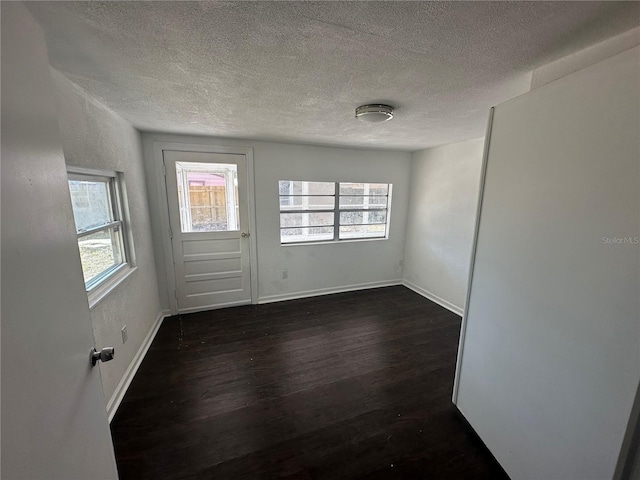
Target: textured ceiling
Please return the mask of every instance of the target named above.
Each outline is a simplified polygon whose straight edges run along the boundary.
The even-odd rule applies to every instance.
[[[640,3],[628,2],[36,2],[27,4],[46,32],[52,66],[142,130],[199,134],[243,138],[411,150],[483,136],[489,107],[528,90],[531,69],[640,25]],[[381,124],[367,124],[354,120],[354,108],[363,103],[387,103],[398,108],[395,120]]]

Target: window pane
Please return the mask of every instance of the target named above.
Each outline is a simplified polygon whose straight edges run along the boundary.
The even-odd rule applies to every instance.
[[[340,196],[339,199],[340,205],[340,209],[385,209],[387,205],[387,196]]]
[[[108,224],[114,220],[112,215],[111,202],[108,183],[104,181],[69,180],[69,185],[76,228],[77,232],[81,232],[102,225]]]
[[[335,183],[331,182],[319,182],[297,181],[289,181],[285,180],[283,181],[279,181],[279,195],[335,195]]]
[[[376,211],[354,212],[340,212],[340,225],[361,224],[386,224],[386,210],[382,211]]]
[[[315,227],[291,228],[281,229],[281,243],[287,243],[328,240],[333,240],[334,236],[334,226],[329,227]]]
[[[339,235],[340,239],[385,237],[386,231],[386,224],[381,224],[379,225],[358,225],[340,226]]]
[[[334,219],[334,214],[332,213],[282,213],[280,216],[280,224],[281,228],[288,227],[322,226],[328,225],[333,227]]]
[[[181,227],[182,232],[238,231],[240,229],[237,172],[237,166],[233,164],[222,164],[187,162],[176,162],[176,168]]]
[[[121,236],[117,228],[111,228],[78,239],[81,260],[85,283],[89,283],[93,279],[112,267],[123,263],[122,246]]]
[[[279,196],[281,236],[281,243],[302,242],[333,239],[333,229],[340,225],[340,239],[359,238],[378,238],[386,236],[386,228],[389,197],[391,185],[382,183],[363,183],[347,182],[339,183],[339,191],[335,192],[335,182],[279,181]],[[336,225],[335,209],[339,211],[339,218]],[[338,203],[334,200],[338,192]],[[325,210],[322,214],[319,210]]]
[[[295,211],[304,210],[333,210],[335,203],[335,196],[280,196],[280,210],[283,211],[291,210]]]
[[[388,195],[388,184],[372,183],[340,183],[340,195]]]

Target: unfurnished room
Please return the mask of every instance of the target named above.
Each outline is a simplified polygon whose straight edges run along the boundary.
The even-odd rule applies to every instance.
[[[584,1],[1,1],[1,361],[0,477],[9,480],[61,479],[319,479],[640,480],[640,1]]]

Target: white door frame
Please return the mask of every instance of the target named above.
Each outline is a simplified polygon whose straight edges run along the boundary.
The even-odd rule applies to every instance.
[[[460,380],[461,369],[464,351],[468,315],[468,311],[471,295],[473,277],[480,225],[486,178],[489,152],[495,107],[490,108],[486,131],[484,145],[477,205],[476,209],[474,233],[473,237],[472,248],[470,256],[466,298],[463,310],[463,315],[460,332],[452,397],[452,403],[457,404]]]
[[[176,282],[173,252],[170,235],[169,207],[165,179],[163,159],[164,150],[222,154],[237,154],[245,156],[247,163],[247,180],[249,221],[250,269],[251,303],[258,304],[258,298],[257,233],[255,211],[255,187],[253,147],[244,147],[188,143],[153,141],[153,156],[156,185],[158,190],[159,208],[162,226],[161,241],[164,255],[169,305],[172,316],[178,313],[178,307],[176,295]]]

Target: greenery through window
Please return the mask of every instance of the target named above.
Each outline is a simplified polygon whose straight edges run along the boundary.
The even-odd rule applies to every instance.
[[[90,291],[128,263],[127,262],[123,232],[122,209],[117,174],[113,172],[79,173],[70,170],[68,174],[68,180],[76,229],[77,238],[86,290]]]

